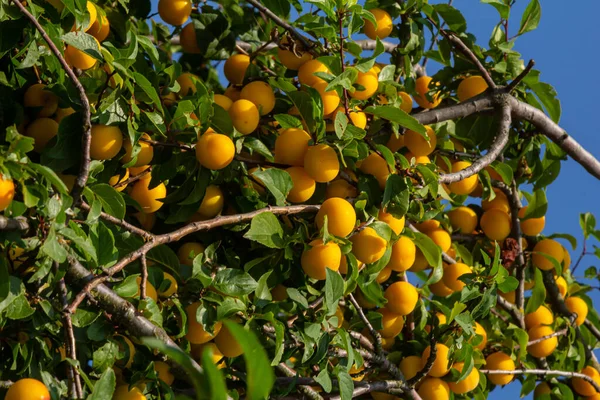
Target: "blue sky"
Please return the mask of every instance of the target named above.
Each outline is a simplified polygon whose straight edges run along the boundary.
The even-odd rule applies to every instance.
[[[555,86],[561,101],[563,111],[560,125],[595,156],[600,157],[600,140],[596,120],[598,109],[595,93],[600,93],[600,77],[589,68],[600,63],[596,34],[590,33],[597,23],[597,16],[600,11],[600,3],[596,0],[578,0],[575,7],[567,7],[563,1],[542,1],[542,18],[538,29],[517,39],[515,49],[522,54],[526,62],[531,58],[536,61],[536,68],[542,72],[541,80]],[[579,214],[590,211],[600,218],[600,183],[575,162],[570,160],[563,163],[560,177],[548,188],[547,195],[549,204],[544,233],[568,233],[578,238],[578,249],[572,252],[573,264],[580,253],[583,239],[579,222]],[[477,37],[480,45],[487,47],[487,43],[493,28],[499,21],[498,12],[489,5],[473,0],[456,0],[453,5],[460,9],[467,21],[468,31]],[[497,389],[490,395],[489,399],[519,398],[520,384],[512,384],[501,390]],[[529,1],[518,0],[512,10],[510,24],[513,34],[518,28],[522,13]],[[576,274],[580,277],[587,266],[599,264],[594,257],[586,255]],[[590,293],[596,305],[600,302],[600,295],[595,291]],[[427,65],[431,75],[436,71],[436,64],[431,62]],[[153,12],[156,12],[157,0],[153,0]]]

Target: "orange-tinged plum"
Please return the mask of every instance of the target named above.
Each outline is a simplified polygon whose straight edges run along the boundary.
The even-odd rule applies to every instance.
[[[97,59],[94,57],[80,50],[73,46],[67,45],[64,52],[66,62],[71,66],[83,70],[88,70],[96,65]],[[100,44],[96,38],[94,38],[98,45],[98,49],[100,48]]]
[[[213,170],[219,170],[225,168],[232,162],[235,155],[235,147],[233,141],[226,135],[214,133],[205,133],[198,141],[195,149],[197,161],[204,167]]]
[[[392,31],[394,26],[393,21],[389,13],[384,10],[378,8],[367,10],[372,13],[377,23],[376,25],[370,21],[365,19],[364,30],[365,35],[374,41],[378,38],[382,40],[386,38],[390,35]]]
[[[318,92],[321,98],[323,107],[323,114],[328,115],[334,112],[338,107],[340,102],[340,98],[336,90],[332,89],[327,91],[326,90],[328,83],[324,81],[320,81],[313,84],[313,88]]]
[[[151,179],[140,179],[134,183],[130,193],[131,198],[135,200],[140,206],[143,213],[153,213],[159,210],[163,205],[162,199],[166,198],[167,190],[164,183],[160,183],[151,189],[149,187]]]
[[[38,108],[37,117],[49,117],[57,111],[58,105],[58,98],[54,93],[46,89],[46,85],[39,83],[30,86],[25,92],[23,101],[25,107]]]
[[[387,241],[378,235],[376,231],[373,228],[367,227],[351,237],[350,240],[352,243],[352,252],[358,260],[366,264],[370,264],[379,260],[385,253],[387,245]]]
[[[448,187],[452,193],[460,195],[468,195],[472,193],[476,188],[478,183],[478,178],[476,173],[459,181],[450,183]],[[452,171],[453,173],[461,171],[471,166],[471,163],[467,161],[459,161],[452,164]]]
[[[308,144],[311,139],[310,135],[305,130],[294,128],[288,128],[281,132],[275,142],[275,161],[278,163],[294,166],[303,166],[305,155],[308,149]]]
[[[198,45],[197,40],[194,24],[189,22],[182,30],[180,34],[180,44],[184,53],[193,54],[200,54],[201,50]]]
[[[250,64],[250,57],[246,55],[242,54],[235,54],[227,59],[224,65],[224,74],[228,81],[232,84],[242,84],[248,67]]]
[[[106,160],[111,159],[117,155],[123,144],[123,136],[121,131],[117,126],[97,125],[93,125],[91,129],[91,136],[90,155],[93,160]]]
[[[414,356],[409,356],[405,357],[401,360],[399,364],[399,368],[403,375],[406,380],[412,379],[422,368],[422,361],[421,357],[413,355]]]
[[[162,20],[171,25],[180,26],[184,24],[190,17],[192,10],[192,2],[189,0],[159,0],[158,5],[158,13]]]
[[[593,396],[597,394],[596,389],[588,382],[582,378],[575,377],[570,380],[574,389],[579,395],[586,396]],[[596,383],[600,385],[600,373],[594,368],[590,366],[586,366],[580,373],[584,374],[593,379]]]
[[[237,357],[243,354],[243,348],[233,335],[229,329],[224,325],[214,340],[214,341],[219,351],[226,357]]]
[[[34,138],[34,151],[41,153],[44,149],[49,141],[57,135],[59,127],[58,123],[52,119],[48,118],[38,118],[28,125],[26,130],[25,135]]]
[[[301,264],[304,271],[310,278],[320,280],[326,279],[326,270],[327,268],[335,272],[339,270],[342,255],[339,246],[335,243],[331,241],[325,244],[324,244],[322,239],[317,239],[310,242],[309,248],[303,251],[301,258]]]
[[[400,281],[392,284],[386,289],[384,295],[387,300],[386,308],[393,313],[403,315],[408,315],[415,309],[419,296],[417,291],[414,286],[407,282]]]
[[[427,232],[426,234],[443,252],[447,252],[451,247],[451,242],[452,244],[451,238],[449,233],[443,229],[439,228],[438,229],[434,229]]]
[[[457,89],[457,96],[460,102],[463,102],[484,92],[488,89],[488,85],[484,79],[480,76],[472,76],[462,80],[459,85]]]
[[[448,382],[449,387],[452,392],[456,394],[465,394],[475,389],[479,384],[480,379],[478,370],[474,367],[469,374],[464,378],[457,382]],[[464,367],[464,363],[458,362],[453,364],[453,368],[461,373]]]
[[[188,331],[185,337],[190,343],[197,344],[201,344],[206,343],[213,339],[219,333],[222,328],[222,324],[220,321],[215,323],[214,328],[212,333],[206,331],[203,327],[197,320],[196,316],[198,308],[199,308],[201,303],[197,302],[193,303],[186,307],[187,320],[188,326]]]
[[[540,306],[536,311],[529,313],[525,315],[525,322],[527,329],[530,329],[537,326],[544,325],[550,325],[554,322],[554,318],[552,312],[545,306]]]
[[[348,198],[353,198],[357,196],[358,192],[356,188],[346,181],[342,179],[336,179],[332,181],[327,185],[325,197],[327,199],[335,197],[338,197],[343,199]]]
[[[585,321],[589,310],[586,302],[582,299],[578,297],[568,297],[565,301],[566,306],[571,313],[576,313],[577,317],[575,323],[577,326],[581,326]]]
[[[260,114],[258,109],[254,103],[248,100],[242,99],[235,101],[228,110],[229,115],[236,130],[245,135],[252,133],[258,126],[260,118]]]
[[[536,236],[540,234],[543,230],[545,225],[545,216],[537,218],[529,218],[524,220],[525,214],[527,209],[527,205],[519,210],[518,217],[521,219],[520,224],[523,234],[530,236]]]
[[[556,336],[554,336],[543,340],[534,344],[528,346],[527,350],[529,354],[536,358],[541,358],[550,356],[554,351],[558,344],[558,340]],[[553,334],[554,332],[552,328],[548,326],[538,325],[528,330],[529,341],[534,341],[543,337]]]
[[[291,167],[286,169],[292,180],[293,185],[286,199],[292,203],[302,203],[311,198],[315,191],[316,187],[316,181],[307,173],[303,167]]]
[[[332,181],[339,173],[340,166],[336,152],[333,148],[326,144],[317,144],[308,148],[305,154],[304,161],[304,168],[309,175],[317,182],[324,183]]]
[[[272,87],[268,83],[261,81],[254,81],[249,83],[242,88],[241,95],[241,99],[249,100],[257,107],[261,115],[269,114],[273,109],[275,105],[275,96]]]
[[[452,228],[457,231],[468,234],[472,233],[476,229],[478,222],[478,217],[474,210],[469,207],[464,206],[460,206],[450,211],[448,214]]]
[[[9,206],[12,201],[14,197],[15,191],[15,187],[14,182],[10,179],[6,178],[0,174],[0,211],[4,211]]]
[[[414,99],[417,104],[423,108],[427,109],[431,109],[437,107],[441,102],[440,93],[439,91],[434,93],[430,96],[432,101],[429,100],[427,95],[430,91],[430,87],[432,78],[428,76],[424,76],[417,78],[415,90],[417,94]],[[438,82],[435,86],[439,86]]]
[[[486,369],[493,370],[512,371],[516,369],[514,361],[504,352],[499,351],[489,355],[486,359],[486,363],[485,365]],[[496,385],[505,385],[509,383],[514,379],[515,375],[507,374],[491,374],[487,376],[488,380]]]
[[[426,126],[426,132],[428,139],[424,138],[420,133],[411,130],[407,130],[404,136],[404,144],[413,155],[418,156],[427,156],[432,153],[435,148],[437,144],[437,138],[435,133],[431,127]]]
[[[445,376],[449,372],[451,365],[449,365],[450,354],[450,350],[446,345],[439,343],[435,344],[437,353],[435,360],[431,369],[429,373],[429,376],[435,377],[439,378]],[[430,355],[431,350],[431,346],[428,346],[424,351],[422,357],[422,362],[424,366]]]
[[[358,75],[355,83],[363,87],[363,89],[359,90],[357,89],[352,92],[349,92],[350,97],[359,100],[365,100],[369,99],[377,92],[378,86],[378,74],[372,69],[364,73],[358,70]]]
[[[388,213],[381,208],[378,214],[378,220],[387,223],[395,234],[400,234],[404,228],[405,224],[405,217],[397,218],[392,215],[393,214]]]
[[[532,258],[532,264],[542,270],[553,270],[555,267],[553,262],[548,257],[552,258],[560,264],[564,258],[564,250],[561,244],[552,239],[542,239],[534,246]]]
[[[502,241],[508,237],[511,231],[511,220],[509,215],[500,209],[491,209],[484,212],[481,218],[480,224],[483,231],[490,240]]]
[[[10,386],[5,396],[5,400],[50,400],[51,398],[50,394],[46,386],[40,381],[30,378],[24,378],[18,380]]]
[[[380,156],[376,153],[371,153],[368,157],[361,161],[359,168],[363,173],[373,175],[376,179],[381,189],[384,189],[388,178],[390,174],[389,166],[385,160]]]
[[[325,216],[327,216],[328,230],[329,233],[340,237],[345,237],[352,232],[356,223],[356,214],[352,205],[347,201],[341,198],[336,197],[325,200],[317,214],[315,219],[318,229],[322,229],[324,224]]]
[[[151,140],[150,136],[146,133],[143,133],[138,143],[140,149],[136,156],[137,156],[137,160],[133,165],[133,167],[139,167],[144,165],[148,165],[152,160],[154,154],[154,150],[152,144],[147,141]],[[125,151],[125,155],[121,159],[121,163],[129,163],[132,159],[133,147],[131,143],[128,139],[123,142],[123,147]]]
[[[302,65],[298,70],[298,78],[301,84],[309,86],[313,86],[320,82],[324,82],[324,80],[313,74],[319,72],[329,73],[329,70],[324,64],[317,60],[309,60]]]
[[[198,255],[204,252],[205,248],[201,243],[195,242],[189,242],[185,243],[178,249],[177,254],[180,264],[191,266],[193,265],[193,259]]]
[[[458,279],[463,275],[472,273],[472,268],[462,263],[455,263],[451,264],[444,268],[443,279],[444,285],[450,289],[455,292],[460,291],[464,288],[465,284],[462,280]]]
[[[219,186],[213,185],[209,185],[206,189],[205,194],[199,207],[197,213],[204,219],[209,219],[217,216],[222,211],[224,204],[224,195],[222,191]]]

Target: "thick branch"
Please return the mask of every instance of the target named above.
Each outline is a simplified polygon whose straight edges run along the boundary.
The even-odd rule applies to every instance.
[[[29,223],[25,217],[9,218],[0,215],[0,231],[11,231],[15,230],[20,231],[27,231],[29,228]]]
[[[128,254],[113,266],[105,271],[106,275],[96,277],[87,282],[84,288],[74,299],[69,307],[69,311],[73,313],[85,297],[87,293],[89,293],[113,275],[121,270],[130,263],[138,259],[152,249],[160,245],[176,241],[192,233],[200,231],[207,231],[218,227],[250,221],[255,217],[266,212],[270,212],[276,215],[287,215],[305,212],[309,212],[313,213],[319,211],[320,205],[295,205],[297,206],[268,207],[247,213],[225,216],[221,216],[205,221],[200,221],[191,223],[175,231],[154,237],[154,240],[148,242],[138,249]]]
[[[480,61],[471,50],[465,44],[460,38],[453,33],[445,30],[440,30],[441,33],[467,58],[475,65],[490,88],[495,89],[496,85],[492,79],[489,73]]]
[[[581,373],[575,372],[555,370],[529,369],[503,370],[487,370],[483,369],[479,372],[489,375],[498,375],[502,374],[511,375],[537,375],[546,376],[550,375],[561,376],[572,378],[580,378],[591,384],[596,390],[596,391],[600,392],[600,385],[591,377]]]
[[[508,312],[511,316],[518,324],[521,329],[526,329],[524,321],[524,316],[516,306],[500,296],[497,296],[497,304],[501,306],[504,310]]]
[[[476,174],[495,161],[497,157],[501,154],[508,142],[511,123],[512,122],[510,107],[506,104],[501,104],[499,114],[500,120],[497,134],[487,153],[483,156],[477,159],[468,167],[460,171],[446,174],[440,174],[439,182],[447,184],[460,181],[461,180]]]
[[[299,385],[298,387],[299,391],[303,393],[308,399],[315,400],[323,400],[323,397],[310,386],[308,385]],[[275,367],[287,377],[293,378],[298,376],[297,372],[293,369],[289,367],[283,362],[279,364]]]
[[[82,191],[86,184],[89,174],[91,158],[90,157],[91,131],[91,118],[90,105],[85,90],[77,77],[69,66],[59,50],[38,21],[25,7],[19,0],[12,1],[31,22],[39,32],[48,45],[51,51],[58,60],[67,75],[77,90],[82,107],[83,123],[82,128],[83,132],[82,143],[82,157],[80,170],[71,192],[74,202],[78,202]]]
[[[177,347],[177,345],[162,328],[157,326],[141,315],[131,303],[121,297],[113,291],[103,284],[99,284],[91,294],[95,299],[104,311],[112,315],[114,321],[126,329],[132,335],[138,338],[147,337],[153,337],[158,339],[170,346]],[[66,277],[70,284],[81,288],[95,276],[76,260],[72,258],[69,261],[69,266]],[[192,360],[193,366],[200,372],[201,368],[196,362]]]

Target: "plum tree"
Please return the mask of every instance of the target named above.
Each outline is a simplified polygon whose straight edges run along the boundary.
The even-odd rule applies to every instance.
[[[596,267],[576,274],[600,234],[593,214],[581,214],[584,243],[582,254],[570,260],[577,241],[569,234],[550,231],[546,191],[561,173],[562,162],[570,158],[600,179],[600,162],[558,125],[561,107],[555,91],[512,45],[540,23],[540,0],[530,0],[516,31],[514,1],[489,1],[501,18],[489,40],[475,39],[458,7],[421,1],[219,1],[159,0],[157,18],[149,0],[108,2],[8,0],[0,12],[0,125],[0,396],[9,399],[264,399],[268,398],[351,399],[484,399],[497,388],[519,380],[522,394],[544,399],[600,396],[600,367],[593,353],[600,338],[600,319],[589,294],[599,276]]]

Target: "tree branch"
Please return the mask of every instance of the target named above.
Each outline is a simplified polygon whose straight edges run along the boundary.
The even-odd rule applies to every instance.
[[[477,159],[468,167],[460,171],[446,174],[440,174],[439,181],[447,184],[460,181],[461,180],[476,174],[495,161],[497,157],[501,154],[508,142],[511,123],[512,120],[510,106],[503,104],[500,107],[499,114],[500,120],[497,134],[488,151],[485,155]]]
[[[315,400],[323,400],[323,397],[317,392],[308,384],[303,386],[302,384],[298,386],[299,391],[306,395],[308,399]],[[300,379],[300,378],[295,370],[287,366],[285,363],[281,362],[277,366],[276,368],[285,375],[290,378],[296,378]],[[313,379],[314,384],[315,383]]]
[[[29,230],[29,224],[26,218],[24,217],[8,218],[0,215],[0,231],[15,231],[13,230],[21,231],[25,231]]]
[[[523,207],[519,197],[519,193],[516,181],[513,178],[511,185],[510,192],[510,196],[507,195],[511,211],[512,229],[511,236],[516,242],[518,252],[517,255],[516,278],[518,281],[518,286],[515,293],[515,305],[519,310],[523,310],[525,297],[524,293],[525,279],[525,271],[526,263],[521,243],[522,241],[522,233],[520,221],[518,216],[519,210]]]
[[[596,390],[596,391],[600,392],[600,385],[592,378],[584,374],[576,372],[565,371],[555,370],[531,369],[500,370],[490,370],[482,369],[478,371],[487,375],[497,375],[501,374],[512,375],[533,375],[537,375],[546,376],[550,375],[561,376],[572,378],[580,378],[591,384]]]
[[[146,258],[146,254],[143,254],[141,258],[141,274],[140,289],[139,287],[140,293],[140,299],[143,300],[146,298],[146,291],[148,275],[147,265]]]
[[[263,213],[270,212],[276,215],[287,215],[305,212],[309,212],[313,213],[319,211],[320,205],[294,205],[296,206],[268,207],[247,213],[217,217],[206,221],[200,221],[191,223],[177,230],[162,235],[154,236],[154,240],[148,242],[138,249],[130,253],[117,262],[115,265],[105,271],[105,275],[96,277],[88,281],[82,291],[76,295],[68,309],[72,313],[74,313],[79,304],[84,300],[85,296],[116,273],[120,271],[130,263],[138,259],[152,249],[162,244],[170,243],[178,240],[194,232],[211,230],[222,226],[246,222]]]
[[[475,65],[490,88],[495,89],[497,87],[487,70],[480,61],[471,50],[466,45],[461,39],[452,32],[441,29],[440,32],[468,59]]]
[[[82,156],[80,170],[71,192],[75,204],[77,204],[80,198],[81,192],[86,185],[89,174],[91,158],[90,157],[91,131],[91,118],[90,105],[85,90],[77,77],[69,66],[59,50],[38,21],[25,7],[19,0],[13,0],[13,2],[20,10],[31,22],[41,35],[48,45],[51,51],[58,60],[64,70],[78,92],[82,108],[83,119]]]
[[[307,38],[300,34],[300,32],[293,27],[288,23],[280,18],[269,9],[263,5],[257,0],[245,0],[250,4],[256,8],[278,25],[288,31],[302,43],[306,50],[310,51],[311,48],[314,47]]]
[[[421,370],[417,372],[415,376],[410,379],[407,384],[412,387],[416,386],[423,378],[429,374],[437,357],[437,341],[432,332],[430,338],[430,353],[425,364],[421,369]]]
[[[508,312],[511,316],[518,324],[520,328],[525,330],[526,328],[524,321],[524,316],[516,306],[508,301],[502,297],[498,295],[497,298],[497,304],[501,306],[504,310]]]
[[[98,303],[101,308],[114,317],[114,321],[126,329],[132,335],[138,338],[147,337],[153,337],[158,339],[170,346],[178,347],[176,343],[170,338],[166,331],[157,326],[141,315],[133,305],[103,284],[98,284],[95,288],[94,292],[90,293]],[[65,278],[72,284],[77,287],[82,288],[89,282],[94,279],[94,275],[89,271],[76,259],[70,257],[67,273]],[[203,369],[193,360],[191,360],[192,364],[199,372]]]
[[[534,66],[536,62],[532,59],[531,59],[525,68],[511,83],[506,86],[505,90],[509,93],[513,91],[518,85],[529,73]]]
[[[125,221],[112,216],[104,212],[101,212],[99,217],[106,221],[116,225],[130,232],[140,236],[147,240],[152,240],[155,236],[152,234]],[[79,205],[83,210],[90,211],[90,207],[87,203],[83,202]]]
[[[600,341],[600,330],[595,326],[593,324],[589,319],[586,319],[584,323],[586,327],[592,334],[596,339]]]
[[[374,329],[372,325],[364,313],[361,307],[351,293],[347,296],[350,301],[356,310],[360,318],[366,325],[369,332],[375,341],[375,353],[379,355],[383,355],[382,340],[380,333]]]
[[[71,314],[66,311],[68,305],[68,301],[67,299],[68,293],[64,278],[59,280],[59,291],[62,307],[62,319],[65,337],[65,349],[69,358],[75,361],[77,360],[76,343],[72,323]],[[80,377],[77,367],[73,365],[69,365],[67,369],[67,373],[70,385],[70,394],[72,398],[79,399],[83,398],[83,392],[81,384]],[[54,262],[54,270],[56,274],[58,271],[58,264]]]

